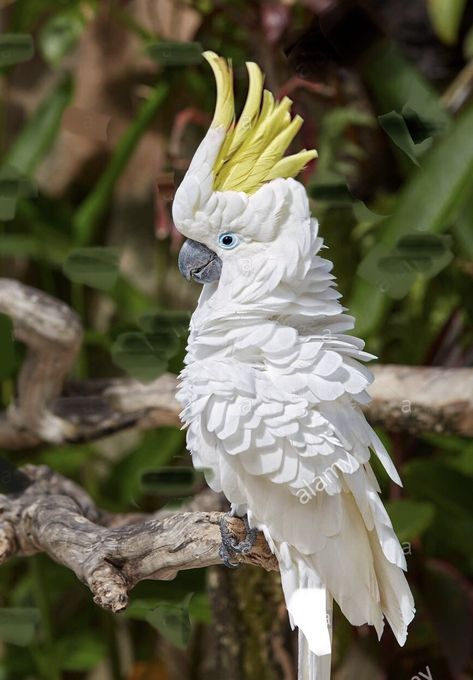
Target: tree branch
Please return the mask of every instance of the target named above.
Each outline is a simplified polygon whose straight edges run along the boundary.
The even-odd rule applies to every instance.
[[[82,330],[78,316],[63,303],[41,292],[15,281],[0,278],[0,311],[13,318],[15,336],[28,347],[27,357],[20,371],[17,398],[0,417],[0,447],[9,449],[32,447],[40,444],[91,441],[126,428],[149,429],[164,425],[179,425],[179,406],[175,398],[176,376],[166,373],[151,383],[143,384],[130,378],[120,378],[105,380],[65,381],[79,351],[82,338]],[[406,431],[416,434],[432,432],[473,436],[473,369],[374,365],[375,383],[369,388],[374,400],[364,409],[371,423],[382,424],[392,431]]]
[[[381,424],[391,431],[407,431],[413,434],[426,433],[456,434],[468,437],[473,436],[473,369],[469,368],[418,367],[389,365],[376,365],[372,367],[376,379],[369,390],[373,399],[366,409],[367,416],[372,424]]]
[[[30,483],[21,493],[13,495],[0,495],[0,564],[14,556],[26,556],[41,552],[47,553],[53,560],[66,566],[91,590],[96,604],[116,612],[127,607],[129,591],[139,582],[146,579],[170,580],[181,570],[220,564],[219,549],[221,542],[219,522],[224,513],[208,510],[209,505],[217,506],[220,497],[206,491],[179,514],[160,512],[148,517],[135,515],[115,517],[96,508],[89,496],[80,487],[44,466],[27,465],[20,470]],[[236,562],[255,565],[270,570],[277,570],[277,563],[261,533],[249,554],[236,556]],[[237,518],[228,518],[229,526],[239,541],[245,536],[244,522]]]
[[[97,604],[117,612],[127,605],[129,591],[142,579],[172,579],[179,570],[220,564],[219,498],[210,491],[201,494],[178,514],[162,511],[152,515],[113,515],[97,508],[86,493],[72,482],[44,467],[25,466],[21,471],[0,470],[0,479],[12,493],[0,496],[0,563],[14,556],[45,552],[54,560],[68,567],[90,588]],[[0,448],[29,448],[44,442],[55,443],[91,440],[127,427],[147,429],[163,425],[178,425],[178,405],[175,399],[176,377],[168,373],[147,385],[128,378],[66,382],[82,342],[82,328],[77,315],[64,304],[41,292],[15,281],[0,279],[0,311],[13,318],[15,337],[27,346],[27,356],[20,371],[16,399],[0,417]],[[365,411],[372,423],[382,423],[392,430],[406,430],[417,434],[425,431],[473,435],[473,370],[396,366],[374,366],[376,381],[370,390],[374,399]],[[276,571],[277,562],[260,534],[251,554],[238,556],[237,561]],[[232,518],[229,523],[237,538],[243,538],[245,528],[241,520]]]

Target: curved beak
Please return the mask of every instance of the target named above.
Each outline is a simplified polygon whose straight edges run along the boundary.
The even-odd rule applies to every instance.
[[[191,280],[191,278],[201,284],[217,281],[220,277],[222,268],[222,261],[215,253],[204,245],[188,238],[183,244],[179,253],[178,262],[179,269],[181,273],[186,279]]]

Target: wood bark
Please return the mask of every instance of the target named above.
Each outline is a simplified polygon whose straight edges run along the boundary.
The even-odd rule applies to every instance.
[[[0,564],[14,556],[27,556],[43,551],[53,559],[69,568],[91,590],[95,603],[116,613],[127,606],[129,591],[139,582],[146,579],[171,580],[180,570],[198,568],[221,564],[219,553],[221,542],[219,523],[225,513],[207,508],[218,507],[219,497],[211,492],[205,492],[177,515],[164,511],[151,516],[129,515],[114,516],[97,508],[85,491],[69,480],[43,466],[28,465],[20,469],[22,490],[0,496]],[[261,533],[249,554],[235,556],[235,562],[262,567],[267,570],[277,570],[277,563]],[[237,518],[226,518],[231,530],[237,540],[242,540],[245,534],[244,522]]]

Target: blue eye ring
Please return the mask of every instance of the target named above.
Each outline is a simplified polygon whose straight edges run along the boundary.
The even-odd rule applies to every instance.
[[[239,244],[240,240],[237,234],[230,232],[226,232],[218,235],[218,243],[221,248],[228,250],[235,248]]]

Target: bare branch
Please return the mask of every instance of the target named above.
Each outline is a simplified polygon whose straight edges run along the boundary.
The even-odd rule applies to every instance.
[[[182,512],[178,514],[160,513],[144,519],[131,514],[129,524],[121,515],[121,526],[108,526],[115,523],[114,517],[97,509],[86,493],[72,482],[43,466],[28,466],[21,470],[32,482],[21,494],[0,496],[0,562],[4,562],[15,555],[29,555],[43,551],[53,559],[71,569],[81,581],[89,587],[97,605],[116,612],[127,607],[129,591],[139,582],[146,579],[168,580],[174,578],[178,571],[220,564],[219,549],[221,542],[219,522],[224,513],[215,511],[197,511],[198,501],[192,504],[193,512]],[[260,533],[250,554],[237,556],[235,561],[262,567],[268,570],[277,570],[277,563]],[[227,521],[238,540],[243,538],[245,531],[243,522],[236,517]],[[205,491],[203,499],[204,507],[209,504],[209,494]]]
[[[8,315],[13,321],[15,337],[26,345],[28,349],[27,355],[20,372],[17,385],[17,398],[0,422],[0,445],[15,447],[14,435],[17,431],[19,446],[32,445],[35,440],[62,441],[70,434],[68,423],[59,419],[47,408],[49,403],[60,394],[65,380],[72,367],[81,344],[83,332],[79,318],[67,305],[38,290],[9,279],[0,279],[0,312]]]
[[[463,368],[419,367],[390,365],[377,365],[373,367],[375,380],[370,390],[373,400],[366,409],[367,416],[372,424],[382,424],[390,431],[406,431],[416,434],[427,432],[447,434],[456,434],[471,437],[473,433],[473,368]]]
[[[0,312],[9,315],[13,321],[15,337],[28,347],[27,355],[19,374],[16,399],[4,413],[0,413],[0,447],[11,449],[33,447],[43,442],[54,443],[73,442],[96,439],[110,433],[129,427],[148,429],[161,425],[178,425],[178,405],[174,398],[175,388],[175,376],[163,375],[150,386],[128,379],[64,384],[80,350],[83,334],[80,320],[76,313],[62,302],[40,291],[14,280],[0,279]]]
[[[82,330],[78,316],[63,303],[41,292],[15,281],[0,279],[0,310],[13,318],[15,336],[28,346],[28,355],[20,373],[17,398],[5,413],[0,413],[0,447],[11,449],[33,447],[43,442],[54,443],[90,441],[126,428],[149,429],[164,425],[179,425],[179,406],[175,398],[176,376],[166,373],[151,383],[144,384],[129,378],[64,382],[75,360],[82,338]],[[368,419],[373,423],[384,424],[388,429],[415,433],[436,432],[473,436],[473,368],[441,368],[373,365],[375,381],[370,390],[374,400],[365,409]]]

